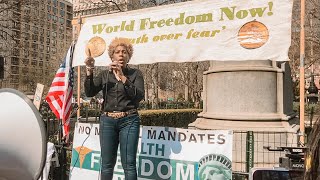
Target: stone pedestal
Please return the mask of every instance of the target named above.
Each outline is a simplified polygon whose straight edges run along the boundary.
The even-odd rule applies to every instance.
[[[233,156],[233,171],[245,171],[245,167],[246,159],[245,155],[246,151],[246,131],[254,131],[255,157],[254,161],[255,167],[261,166],[268,167],[277,165],[280,156],[284,156],[284,152],[270,152],[263,147],[270,146],[274,148],[281,146],[297,146],[297,132],[299,129],[299,120],[293,110],[293,101],[292,84],[288,62],[282,62],[262,61],[259,60],[255,61],[212,61],[210,65],[210,69],[204,73],[204,83],[203,112],[199,114],[195,122],[189,124],[189,128],[200,129],[226,129],[234,131]]]
[[[203,96],[204,107],[203,112],[198,115],[200,117],[194,122],[189,125],[190,128],[203,129],[223,129],[259,131],[288,132],[296,132],[298,128],[296,124],[295,114],[292,109],[293,98],[290,71],[289,67],[286,62],[282,63],[278,63],[270,61],[260,61],[212,61],[210,65],[210,69],[204,73],[204,98]]]

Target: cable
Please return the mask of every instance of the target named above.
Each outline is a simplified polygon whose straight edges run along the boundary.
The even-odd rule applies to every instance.
[[[55,135],[58,131],[59,132],[61,127],[62,127],[68,122],[70,122],[70,119],[66,121],[62,124],[60,125],[59,123],[58,130],[57,130],[51,135]],[[70,117],[76,113],[74,112],[78,112],[76,111],[80,108],[78,107],[71,113]],[[69,133],[70,135],[70,132]]]
[[[83,142],[80,149],[78,153],[78,156],[74,164],[73,165],[71,171],[70,169],[70,174],[71,174],[75,166],[79,159],[80,153],[84,144],[89,137],[90,137],[90,132]]]

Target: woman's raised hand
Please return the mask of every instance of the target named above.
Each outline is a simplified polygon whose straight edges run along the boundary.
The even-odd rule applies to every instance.
[[[87,68],[92,68],[93,69],[94,68],[95,60],[91,55],[91,52],[89,48],[88,49],[88,56],[85,60],[84,62]]]

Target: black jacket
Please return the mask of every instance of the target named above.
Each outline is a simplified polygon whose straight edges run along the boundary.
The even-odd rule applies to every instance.
[[[139,107],[139,103],[144,97],[144,80],[141,71],[137,69],[131,68],[127,66],[123,71],[123,72],[127,79],[125,83],[116,80],[115,76],[112,71],[106,70],[103,71],[94,78],[92,74],[86,77],[84,84],[85,92],[86,96],[91,97],[96,95],[99,91],[103,91],[104,102],[102,107],[104,112],[120,111],[124,111],[132,109],[135,109]]]

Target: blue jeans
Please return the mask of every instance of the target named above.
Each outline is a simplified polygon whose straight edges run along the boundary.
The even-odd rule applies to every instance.
[[[116,163],[118,146],[120,143],[120,150],[121,162],[124,170],[125,176],[125,180],[137,180],[136,162],[137,148],[139,138],[140,124],[140,119],[137,114],[133,114],[123,118],[115,119],[102,115],[100,119],[100,133],[101,157],[102,161],[101,170],[101,180],[112,180],[113,176],[114,167]]]

